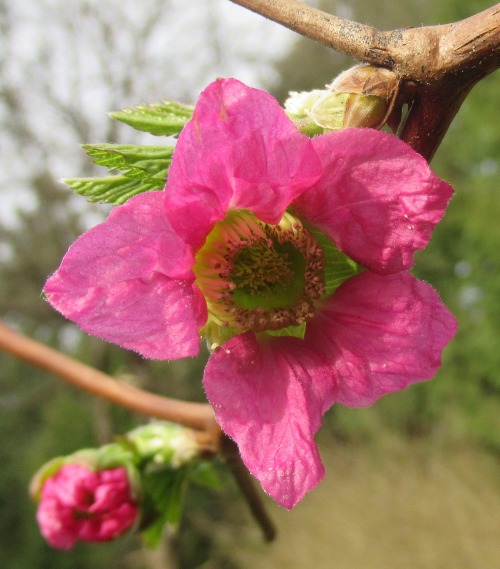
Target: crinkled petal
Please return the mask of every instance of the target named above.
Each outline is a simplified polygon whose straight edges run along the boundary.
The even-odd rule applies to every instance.
[[[406,388],[409,384],[433,378],[440,366],[442,350],[456,333],[457,323],[454,317],[443,304],[431,286],[407,273],[401,273],[384,277],[367,272],[346,281],[326,302],[316,317],[308,323],[305,340],[329,358],[332,372],[331,399],[343,404],[354,407],[370,405],[385,394]]]
[[[213,354],[206,367],[204,381],[205,389],[221,428],[237,442],[243,460],[250,471],[260,482],[265,491],[286,508],[291,508],[324,477],[324,470],[313,436],[320,424],[321,415],[325,409],[325,402],[321,393],[325,380],[325,373],[331,371],[310,353],[303,341],[295,338],[274,338],[268,341],[258,342],[254,334],[250,332],[230,340]]]
[[[72,548],[78,539],[77,530],[77,525],[73,518],[72,510],[58,503],[56,499],[51,497],[42,501],[39,505],[36,516],[41,533],[50,545],[59,549],[68,550]]]
[[[424,158],[394,136],[371,129],[348,129],[313,138],[313,143],[324,166],[323,175],[310,191],[304,193],[294,204],[295,209],[327,233],[339,248],[359,263],[373,271],[382,274],[394,273],[410,268],[413,264],[414,251],[425,247],[428,243],[433,229],[442,217],[453,192],[451,186],[433,174]]]
[[[59,268],[46,283],[45,292],[50,303],[65,316],[76,323],[87,332],[137,352],[148,358],[173,359],[197,354],[199,350],[199,330],[206,321],[206,305],[199,290],[194,284],[194,277],[190,268],[193,261],[190,250],[172,229],[164,213],[162,191],[142,194],[115,208],[107,220],[84,234],[70,247]]]
[[[70,549],[79,540],[95,542],[108,541],[122,534],[132,526],[140,512],[132,498],[126,470],[122,467],[114,469],[95,472],[82,465],[69,464],[63,466],[54,476],[47,479],[42,489],[41,498],[37,513],[37,518],[42,534],[52,546],[63,549]],[[103,494],[108,496],[103,501]]]
[[[192,120],[188,122],[181,133],[175,150],[166,188],[166,210],[173,227],[195,249],[201,245],[214,223],[224,217],[228,209],[248,209],[264,222],[277,224],[291,201],[320,177],[321,165],[310,140],[298,131],[274,98],[266,92],[248,87],[235,79],[221,79],[209,85],[199,97]]]

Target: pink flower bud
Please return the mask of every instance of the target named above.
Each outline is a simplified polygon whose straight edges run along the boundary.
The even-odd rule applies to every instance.
[[[46,480],[43,486],[37,514],[37,520],[42,534],[51,546],[61,549],[71,549],[77,541],[100,542],[112,540],[125,532],[132,526],[138,515],[139,510],[132,496],[125,467],[103,470],[95,472],[85,466],[78,464],[69,464],[63,466],[51,477]]]

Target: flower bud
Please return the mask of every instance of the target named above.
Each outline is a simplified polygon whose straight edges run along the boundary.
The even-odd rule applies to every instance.
[[[141,461],[152,461],[157,464],[169,466],[176,469],[182,467],[199,454],[199,447],[196,441],[187,429],[175,424],[166,422],[156,422],[140,427],[128,433],[125,437],[128,443],[131,443]]]
[[[63,464],[53,475],[46,478],[41,489],[39,506],[37,512],[37,520],[42,534],[51,546],[61,549],[71,549],[77,541],[102,542],[111,540],[121,535],[131,528],[140,513],[132,494],[126,468],[122,467],[95,471],[84,464]]]
[[[59,456],[52,459],[40,467],[33,476],[30,482],[29,489],[30,496],[34,501],[39,502],[41,497],[42,489],[46,480],[54,476],[63,465],[73,463],[84,465],[93,470],[95,469],[96,461],[97,449],[85,449],[68,456]]]
[[[284,107],[287,114],[296,125],[299,130],[308,136],[312,136],[323,133],[323,128],[315,122],[310,114],[315,102],[324,95],[328,91],[322,90],[315,90],[308,92],[290,92],[289,97],[285,102]]]
[[[395,74],[388,69],[362,64],[354,67],[342,73],[324,90],[316,90],[309,92],[291,93],[289,98],[285,103],[285,109],[300,130],[309,135],[352,127],[382,128],[397,88],[397,79]]]
[[[56,457],[49,461],[39,468],[32,478],[29,489],[30,495],[36,502],[40,501],[42,489],[46,480],[56,474],[62,466],[72,464],[76,464],[84,466],[93,471],[97,471],[119,467],[126,468],[130,480],[135,494],[140,494],[140,486],[137,482],[137,475],[134,464],[134,456],[132,452],[121,445],[116,443],[112,443],[99,448],[88,448],[79,450],[69,455]]]

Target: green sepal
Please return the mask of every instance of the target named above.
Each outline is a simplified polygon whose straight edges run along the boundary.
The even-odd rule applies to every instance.
[[[306,330],[306,322],[305,322],[297,326],[291,326],[283,328],[276,330],[269,330],[265,333],[272,336],[290,336],[302,339],[304,339]]]
[[[134,453],[131,449],[127,448],[119,442],[115,442],[98,448],[95,457],[95,470],[100,470],[111,469],[136,463],[136,458]]]
[[[30,481],[29,490],[31,498],[37,503],[41,497],[41,492],[44,484],[47,479],[55,475],[60,468],[65,464],[65,456],[60,456],[52,459],[39,468]]]
[[[363,268],[338,249],[330,239],[316,229],[308,228],[314,236],[322,249],[325,263],[324,270],[324,280],[326,289],[323,298],[330,297],[341,284],[350,278],[362,272]]]
[[[184,491],[187,483],[188,468],[178,469],[163,468],[145,473],[142,478],[142,485],[145,497],[142,509],[141,538],[149,548],[157,548],[163,537],[166,524],[177,527],[180,521],[181,516]]]
[[[169,100],[165,100],[160,103],[153,104],[139,105],[116,112],[110,113],[111,118],[122,122],[132,127],[137,130],[149,133],[158,136],[177,136],[181,131],[186,123],[192,116],[194,106],[180,104]]]

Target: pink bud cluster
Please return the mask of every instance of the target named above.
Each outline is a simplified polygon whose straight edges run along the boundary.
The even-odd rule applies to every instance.
[[[50,545],[56,548],[67,550],[73,547],[77,541],[102,542],[112,540],[131,528],[138,516],[139,509],[132,495],[126,469],[122,467],[97,471],[92,470],[80,464],[68,464],[62,466],[54,475],[46,480],[43,486],[37,514],[37,519],[41,532]]]

